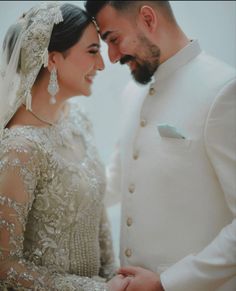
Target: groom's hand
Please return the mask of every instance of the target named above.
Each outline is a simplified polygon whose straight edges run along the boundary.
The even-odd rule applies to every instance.
[[[128,290],[126,289],[129,284],[131,278],[129,277],[124,276],[120,274],[114,277],[107,283],[108,289],[110,291],[123,291]]]
[[[164,291],[163,287],[160,280],[160,276],[157,274],[153,272],[143,268],[139,267],[134,267],[128,266],[130,267],[123,267],[118,270],[118,273],[123,275],[126,276],[132,276],[130,281],[126,289],[128,291]]]

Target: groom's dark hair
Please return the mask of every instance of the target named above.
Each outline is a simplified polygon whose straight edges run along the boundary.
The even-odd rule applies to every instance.
[[[85,7],[87,11],[92,17],[96,17],[96,16],[104,7],[108,5],[115,9],[116,10],[122,12],[128,12],[133,10],[139,5],[151,4],[157,8],[162,9],[163,13],[164,11],[167,17],[168,17],[170,21],[175,22],[175,18],[172,11],[169,1],[129,1],[123,0],[109,1],[104,1],[96,0],[98,1],[92,0],[87,0],[85,4]]]

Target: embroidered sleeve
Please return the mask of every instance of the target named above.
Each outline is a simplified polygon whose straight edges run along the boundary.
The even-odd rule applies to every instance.
[[[40,173],[40,166],[41,160],[39,155],[36,150],[22,143],[21,145],[15,146],[9,144],[7,148],[1,145],[0,152],[0,290],[8,290],[12,289],[21,291],[30,290],[48,291],[52,290],[69,291],[73,290],[86,291],[95,290],[99,291],[106,290],[106,284],[102,282],[98,282],[90,278],[67,274],[52,273],[46,267],[38,266],[31,262],[24,259],[23,248],[25,227],[26,229],[27,218],[34,200],[34,193]]]
[[[114,256],[113,247],[112,243],[112,239],[110,230],[110,226],[105,207],[104,206],[101,219],[100,228],[100,238],[99,236],[100,242],[101,262],[101,267],[99,275],[102,277],[107,278],[108,280],[112,278],[115,274],[116,268],[115,269]]]

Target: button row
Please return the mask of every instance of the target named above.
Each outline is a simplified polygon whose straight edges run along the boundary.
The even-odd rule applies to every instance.
[[[130,217],[128,217],[126,222],[127,226],[131,226],[133,222],[132,218]]]
[[[145,127],[147,124],[147,120],[143,118],[142,120],[141,118],[140,125],[141,127]]]
[[[153,95],[157,92],[156,91],[152,86],[149,90],[149,95]]]
[[[128,189],[130,193],[134,193],[135,189],[135,185],[133,184],[131,184],[128,188]]]
[[[133,159],[136,160],[139,158],[139,153],[136,149],[136,151],[134,151],[133,155]]]
[[[128,247],[125,251],[126,258],[127,257],[131,257],[132,255],[132,250],[129,248]]]

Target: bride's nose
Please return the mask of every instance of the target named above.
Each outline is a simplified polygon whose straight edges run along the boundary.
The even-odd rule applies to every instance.
[[[103,59],[100,53],[99,53],[97,62],[96,67],[96,69],[100,71],[103,70],[104,70],[105,67]]]

